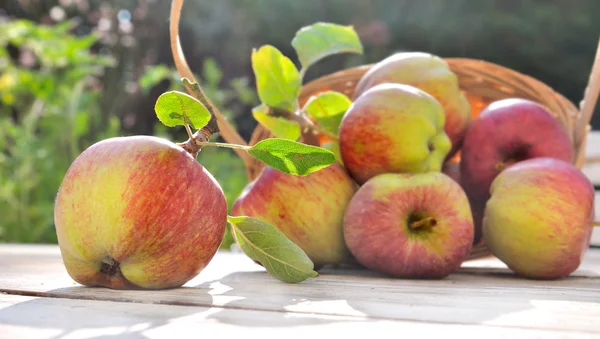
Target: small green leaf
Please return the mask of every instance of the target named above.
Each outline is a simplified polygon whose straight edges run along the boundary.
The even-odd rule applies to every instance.
[[[255,119],[262,125],[266,128],[275,136],[279,138],[287,139],[292,140],[297,140],[301,136],[301,132],[300,125],[295,121],[287,119],[283,117],[277,117],[268,115],[265,111],[267,107],[261,105],[253,109],[252,113]]]
[[[333,54],[344,53],[352,53],[363,54],[363,47],[358,35],[352,26],[346,26],[330,23],[319,22],[309,26],[304,27],[297,31],[295,36],[292,41],[292,45],[296,51],[303,68],[306,69],[313,64],[322,59]]]
[[[237,241],[243,251],[248,257],[261,263],[268,273],[279,280],[290,283],[298,283],[312,277],[317,277],[318,273],[314,271],[314,264],[302,249],[290,240],[279,230],[275,227],[258,219],[244,216],[238,217],[228,216],[228,221],[232,226]]]
[[[257,50],[255,48],[252,53],[252,66],[255,76],[258,95],[262,103],[272,107],[282,108],[290,111],[294,111],[301,86],[301,79],[298,71],[296,67],[289,58],[285,57],[276,47],[266,45]]]
[[[167,127],[171,127],[188,124],[194,129],[199,129],[205,126],[209,121],[211,117],[209,112],[206,107],[193,97],[185,93],[177,91],[170,91],[162,94],[157,100],[155,107],[155,111],[159,120]]]
[[[308,102],[305,105],[305,112],[316,119],[318,124],[322,127],[337,135],[341,121],[345,113],[353,102],[345,95],[341,93],[333,91],[327,91],[310,98]]]
[[[252,156],[268,165],[285,173],[303,176],[315,172],[328,166],[336,161],[335,155],[330,151],[320,147],[305,144],[286,139],[274,138],[268,138],[257,143],[246,151]]]

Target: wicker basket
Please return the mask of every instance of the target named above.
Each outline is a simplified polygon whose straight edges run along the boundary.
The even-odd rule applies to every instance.
[[[600,40],[587,87],[579,108],[561,95],[536,79],[495,64],[479,60],[459,58],[449,58],[445,59],[459,80],[459,86],[471,103],[474,118],[489,102],[508,97],[520,97],[530,99],[546,106],[561,123],[571,140],[575,153],[574,165],[580,169],[585,161],[586,136],[590,128],[589,122],[600,90]],[[366,65],[340,71],[317,79],[304,85],[301,92],[300,102],[301,106],[312,96],[323,91],[334,90],[352,97],[356,84],[372,65]],[[183,77],[195,79],[185,59],[179,40],[179,21],[183,0],[175,0],[171,9],[170,35],[171,49],[178,72]],[[248,144],[216,108],[215,114],[221,136],[229,143],[253,145],[259,141],[271,137],[271,133],[259,124],[255,129]],[[263,163],[250,156],[245,151],[235,150],[244,162],[249,180],[254,180],[264,167]],[[482,244],[474,246],[468,260],[490,255],[489,251]],[[214,106],[208,97],[208,104]],[[302,140],[307,143],[314,143],[307,140]]]
[[[572,142],[575,153],[574,165],[578,168],[582,167],[585,162],[585,150],[587,134],[591,128],[589,124],[600,89],[600,43],[587,88],[579,109],[570,101],[543,83],[533,78],[499,65],[479,60],[460,58],[445,58],[450,68],[458,77],[461,90],[471,103],[473,118],[477,116],[485,106],[494,101],[509,97],[519,97],[529,99],[545,105],[556,119],[560,122]],[[300,97],[300,104],[303,105],[312,96],[324,91],[331,90],[341,92],[352,98],[357,83],[360,79],[373,65],[373,64],[347,69],[321,77],[303,86]],[[259,141],[272,136],[269,131],[259,124],[254,130],[249,144],[253,145]],[[251,181],[257,176],[265,165],[258,161],[246,162],[248,176]],[[489,256],[490,254],[484,244],[477,244],[472,250],[468,260]],[[222,135],[227,140],[229,136]]]

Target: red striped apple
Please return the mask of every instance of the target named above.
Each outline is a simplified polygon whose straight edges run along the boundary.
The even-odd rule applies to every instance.
[[[438,172],[415,174],[382,174],[374,177],[361,186],[348,206],[344,221],[344,234],[347,245],[355,259],[366,268],[398,278],[444,278],[457,269],[468,256],[472,247],[474,231],[469,203],[466,195],[458,183],[445,174]]]
[[[471,124],[467,132],[461,151],[461,182],[468,195],[473,199],[484,203],[489,197],[489,189],[493,180],[501,171],[517,162],[538,157],[551,157],[569,162],[573,161],[573,147],[568,136],[563,128],[547,109],[539,104],[530,100],[517,98],[497,100],[485,108],[481,113]]]
[[[491,252],[517,274],[528,278],[539,279],[555,279],[567,277],[579,267],[590,242],[594,217],[594,187],[586,176],[578,169],[569,163],[553,158],[534,158],[513,165],[498,175],[491,185],[491,196],[486,205],[483,223],[483,234],[484,240]]]
[[[466,97],[461,91],[458,84],[458,79],[445,60],[432,54],[421,52],[400,52],[389,56],[377,63],[366,72],[357,84],[354,96],[354,100],[370,88],[383,83],[398,83],[410,85],[418,88],[433,96],[444,107],[445,119],[444,129],[451,141],[452,147],[448,154],[448,158],[452,157],[460,148],[465,134],[471,120],[471,107]]]
[[[346,207],[358,188],[356,184],[340,164],[336,162],[323,169],[305,176],[297,176],[285,173],[267,166],[255,180],[247,186],[233,204],[231,214],[237,216],[248,216],[256,218],[275,226],[289,239],[301,248],[313,262],[316,268],[331,264],[342,264],[348,259],[349,253],[343,238],[343,218]]]
[[[440,103],[427,93],[415,87],[399,84],[380,84],[368,90],[355,100],[343,117],[339,129],[340,152],[344,165],[353,178],[360,184],[379,174],[388,173],[419,173],[431,171],[441,171],[443,162],[451,147],[450,140],[444,131],[444,111]]]
[[[98,142],[81,153],[70,166],[62,182],[56,198],[54,218],[59,245],[67,272],[78,283],[89,286],[103,286],[116,289],[131,288],[161,289],[179,287],[200,273],[210,261],[218,249],[224,235],[227,219],[227,205],[223,191],[212,175],[182,148],[168,141],[153,136],[130,136],[113,138]]]

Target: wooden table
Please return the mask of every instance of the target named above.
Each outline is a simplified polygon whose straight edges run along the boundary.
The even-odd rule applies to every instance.
[[[170,338],[225,338],[254,334],[263,337],[330,337],[355,333],[361,336],[382,335],[411,338],[425,336],[494,338],[499,337],[587,338],[600,337],[600,248],[592,248],[587,252],[584,263],[570,278],[556,281],[538,281],[516,278],[499,260],[487,258],[464,263],[463,267],[445,280],[399,280],[358,269],[330,269],[322,271],[319,277],[297,284],[288,284],[277,281],[241,253],[219,252],[203,272],[181,289],[154,291],[119,291],[102,288],[87,288],[74,283],[65,271],[57,245],[0,245],[0,338]]]

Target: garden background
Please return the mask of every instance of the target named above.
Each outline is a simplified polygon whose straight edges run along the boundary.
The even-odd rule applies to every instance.
[[[75,157],[88,146],[107,137],[136,134],[157,135],[173,140],[184,140],[188,137],[183,129],[166,129],[157,120],[153,108],[158,95],[171,88],[180,89],[169,46],[168,32],[170,0],[0,0],[0,242],[56,243],[53,216],[54,198],[66,170]],[[249,110],[258,103],[250,61],[251,50],[270,43],[296,62],[296,57],[290,42],[298,28],[320,21],[354,25],[365,48],[364,55],[340,55],[327,58],[310,69],[307,80],[347,67],[378,61],[399,50],[420,50],[446,57],[479,58],[506,66],[541,80],[577,104],[583,95],[600,33],[600,1],[596,0],[309,0],[187,0],[184,6],[180,36],[189,63],[207,93],[224,112],[247,141],[256,124]],[[240,159],[230,150],[206,148],[197,159],[220,181],[230,205],[248,182]],[[599,104],[592,123],[594,129],[600,129]],[[228,237],[222,248],[228,247],[232,240]]]

